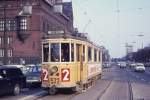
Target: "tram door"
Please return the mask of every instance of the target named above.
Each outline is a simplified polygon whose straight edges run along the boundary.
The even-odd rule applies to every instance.
[[[81,82],[83,79],[83,56],[82,58],[83,52],[83,45],[79,44],[76,44],[76,54],[77,68],[77,80]]]

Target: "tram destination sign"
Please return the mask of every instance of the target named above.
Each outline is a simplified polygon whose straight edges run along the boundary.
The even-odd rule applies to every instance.
[[[55,31],[48,31],[48,34],[64,34],[64,31],[62,30],[59,30]]]

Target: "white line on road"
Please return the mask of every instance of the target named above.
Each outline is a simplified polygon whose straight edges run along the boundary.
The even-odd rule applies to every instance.
[[[22,98],[18,99],[19,100],[31,100],[32,98],[36,98],[36,97],[46,93],[46,91],[41,91],[36,93],[35,93],[28,96],[26,96]]]

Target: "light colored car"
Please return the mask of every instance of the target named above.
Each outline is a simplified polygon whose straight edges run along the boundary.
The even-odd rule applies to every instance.
[[[104,63],[103,64],[103,68],[110,68],[111,67],[111,63],[110,62],[106,62]]]
[[[135,71],[139,71],[144,72],[145,70],[144,64],[142,63],[137,63],[135,67],[134,68]]]
[[[136,65],[136,63],[132,63],[131,62],[130,67],[134,68]]]
[[[122,68],[126,68],[127,64],[126,66],[126,62],[120,62],[119,67]]]

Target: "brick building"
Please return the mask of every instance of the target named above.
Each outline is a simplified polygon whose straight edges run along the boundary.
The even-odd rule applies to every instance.
[[[8,64],[9,63],[21,63],[25,62],[26,64],[33,63],[40,63],[41,61],[41,42],[42,38],[49,37],[48,33],[51,31],[63,31],[68,34],[72,34],[73,32],[73,19],[72,8],[72,4],[71,2],[65,3],[62,2],[62,0],[0,0],[0,63]]]

